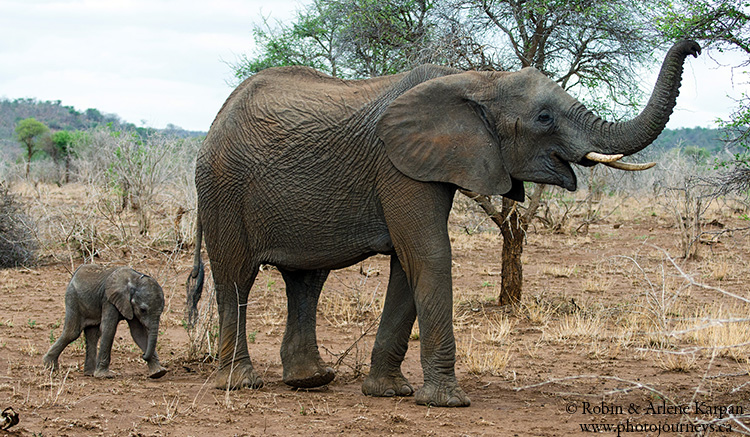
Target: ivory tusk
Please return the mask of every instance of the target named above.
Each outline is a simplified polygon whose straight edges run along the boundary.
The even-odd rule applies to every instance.
[[[604,163],[604,165],[614,168],[627,171],[640,171],[649,169],[655,166],[656,164],[655,162],[641,163],[636,163],[614,162],[610,162],[608,163]]]
[[[613,155],[603,154],[595,152],[589,152],[584,156],[589,160],[600,163],[611,163],[617,161],[623,157],[623,154],[617,154]]]

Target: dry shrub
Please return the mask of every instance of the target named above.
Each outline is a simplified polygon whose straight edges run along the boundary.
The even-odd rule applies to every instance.
[[[35,220],[39,229],[38,236],[44,255],[75,264],[78,258],[90,263],[97,257],[107,260],[118,259],[125,263],[139,262],[137,254],[145,252],[171,254],[191,247],[194,243],[196,197],[194,183],[194,162],[201,139],[182,139],[156,133],[141,137],[127,132],[118,132],[107,129],[94,129],[81,136],[75,146],[76,154],[72,162],[73,182],[62,187],[41,183],[23,185],[25,197],[31,198],[29,213]]]
[[[195,323],[192,328],[188,328],[187,324],[183,324],[188,334],[188,346],[187,361],[204,360],[215,360],[218,355],[219,328],[218,323],[218,312],[216,307],[215,290],[213,285],[213,281],[205,281],[204,286],[205,290],[202,298],[198,305],[198,315]]]
[[[334,271],[328,279],[329,283],[337,285],[323,291],[318,308],[319,314],[331,325],[337,327],[352,326],[358,330],[358,334],[353,343],[344,350],[339,352],[322,348],[336,359],[333,368],[339,370],[342,366],[349,368],[352,373],[352,377],[356,378],[366,373],[366,369],[369,365],[371,345],[368,335],[375,334],[382,313],[385,290],[384,284],[387,279],[371,262],[365,261],[356,266],[349,268],[359,270],[359,276],[352,280],[345,280]]]
[[[200,144],[200,138],[184,139],[161,133],[152,133],[143,137],[130,133],[98,129],[89,132],[76,147],[77,155],[73,163],[76,179],[85,185],[96,189],[108,203],[101,213],[107,221],[121,224],[128,232],[130,241],[134,235],[141,237],[146,245],[166,245],[179,249],[193,244],[195,221],[196,195],[194,183],[195,160]]]
[[[382,312],[385,290],[384,284],[387,278],[383,276],[366,261],[350,269],[359,269],[360,275],[358,279],[351,281],[344,281],[341,276],[334,272],[330,275],[328,282],[337,285],[326,290],[321,295],[319,305],[319,312],[324,319],[333,326],[340,327],[350,325],[360,325],[367,324],[374,319],[378,318]]]
[[[9,190],[4,184],[0,183],[0,268],[22,266],[33,264],[36,259],[38,244],[35,234],[35,225],[33,221],[24,211],[24,207]]]

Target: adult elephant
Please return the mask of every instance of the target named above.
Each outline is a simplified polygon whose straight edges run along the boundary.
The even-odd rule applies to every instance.
[[[570,163],[590,166],[600,162],[626,169],[639,169],[616,161],[644,148],[661,133],[676,102],[685,58],[701,51],[697,43],[683,40],[669,50],[650,100],[641,114],[628,122],[610,123],[597,117],[538,70],[527,68],[517,72],[468,72],[428,65],[401,74],[358,81],[340,80],[300,66],[264,70],[241,84],[228,98],[213,123],[197,158],[198,225],[195,263],[188,291],[189,312],[194,315],[202,287],[203,269],[200,259],[201,236],[205,241],[216,289],[220,327],[219,366],[216,386],[222,388],[259,387],[264,383],[253,370],[246,343],[246,312],[249,292],[262,263],[277,266],[286,284],[288,318],[281,348],[284,382],[294,387],[313,387],[330,383],[335,374],[320,358],[316,337],[316,310],[320,291],[330,270],[349,266],[377,253],[391,255],[390,275],[382,316],[372,352],[371,370],[362,386],[364,394],[376,396],[409,396],[414,390],[400,370],[413,323],[418,315],[424,384],[416,393],[416,403],[440,406],[467,406],[471,403],[455,377],[455,345],[452,322],[451,248],[446,224],[456,188],[524,200],[523,181],[552,184],[576,190],[576,179]]]

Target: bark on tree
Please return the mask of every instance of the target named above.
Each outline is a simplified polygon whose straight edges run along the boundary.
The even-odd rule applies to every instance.
[[[507,218],[502,222],[500,228],[503,238],[502,259],[501,290],[498,300],[498,305],[513,305],[517,304],[521,301],[523,282],[523,268],[521,260],[523,249],[523,242],[528,223],[524,223],[518,212],[517,202],[503,197],[502,204],[502,215]]]

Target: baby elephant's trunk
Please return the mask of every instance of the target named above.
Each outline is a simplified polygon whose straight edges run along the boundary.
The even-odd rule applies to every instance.
[[[157,318],[149,327],[149,331],[147,347],[142,357],[147,362],[151,361],[154,356],[157,340],[159,328],[159,321]]]

